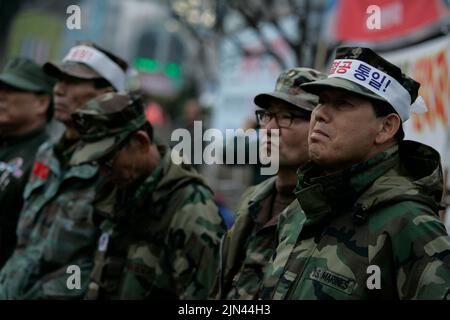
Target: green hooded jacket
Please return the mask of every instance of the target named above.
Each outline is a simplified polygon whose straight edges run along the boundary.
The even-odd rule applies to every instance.
[[[333,175],[322,175],[320,169],[311,164],[300,172],[296,195],[297,199],[281,215],[278,227],[278,246],[264,276],[264,284],[259,298],[266,299],[450,299],[450,239],[443,225],[438,218],[439,203],[442,196],[443,181],[439,155],[434,149],[414,141],[405,141],[365,161]]]
[[[19,217],[17,229],[17,245],[12,255],[0,271],[0,299],[81,299],[87,290],[88,278],[92,268],[92,255],[95,250],[96,228],[94,221],[94,213],[93,202],[96,191],[101,182],[96,166],[89,164],[74,166],[68,166],[68,160],[74,149],[62,138],[57,145],[48,140],[42,145],[37,153],[31,174],[24,191],[24,205]],[[66,271],[73,266],[78,267],[80,271],[80,287],[71,288],[67,284],[71,274]]]
[[[112,193],[106,190],[110,196],[96,202],[96,209],[102,212],[107,217],[101,226],[102,234],[98,242],[94,268],[86,299],[205,299],[215,277],[217,268],[217,257],[220,238],[226,231],[226,227],[213,200],[213,194],[200,175],[192,167],[173,164],[170,155],[170,149],[166,150],[160,148],[162,156],[160,165],[136,190]]]

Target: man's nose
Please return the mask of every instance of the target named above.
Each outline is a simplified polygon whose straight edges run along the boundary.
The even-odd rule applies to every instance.
[[[312,116],[313,116],[315,121],[318,122],[328,122],[330,118],[329,110],[329,106],[326,104],[319,104],[314,110]]]
[[[58,96],[64,95],[66,86],[66,84],[65,82],[60,80],[54,85],[53,92],[56,95],[60,95]]]

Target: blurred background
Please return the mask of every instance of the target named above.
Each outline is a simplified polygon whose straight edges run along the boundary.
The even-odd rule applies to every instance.
[[[449,168],[450,154],[449,108],[450,102],[449,66],[450,62],[450,0],[197,0],[20,0],[10,1],[0,0],[0,65],[4,64],[7,58],[18,55],[32,58],[40,63],[61,59],[78,40],[90,40],[126,59],[132,67],[129,72],[128,88],[143,92],[147,102],[146,115],[156,128],[160,140],[169,144],[172,130],[181,127],[191,130],[194,120],[203,120],[203,131],[207,128],[230,129],[255,127],[253,96],[261,92],[273,90],[277,76],[282,70],[296,66],[307,66],[326,71],[337,46],[358,45],[371,47],[386,58],[399,65],[411,76],[422,83],[421,93],[430,109],[426,114],[413,116],[404,126],[407,138],[430,144],[441,153],[445,168]],[[261,180],[256,166],[199,165],[200,169],[226,206],[233,208],[245,188]],[[73,4],[80,8],[80,29],[69,29],[67,23],[73,12],[67,10]],[[370,28],[378,12],[382,28]],[[379,12],[371,11],[374,5],[378,6]]]

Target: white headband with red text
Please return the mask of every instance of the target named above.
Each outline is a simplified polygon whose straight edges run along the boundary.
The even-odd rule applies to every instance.
[[[403,123],[408,120],[411,112],[418,113],[426,112],[427,108],[422,97],[418,96],[414,103],[411,103],[411,98],[409,92],[394,78],[382,71],[362,61],[353,59],[336,59],[333,63],[328,78],[340,78],[348,80],[360,85],[383,98],[390,103],[400,116]]]
[[[63,62],[74,62],[81,63],[85,64],[91,68],[112,84],[116,90],[120,92],[125,90],[125,82],[126,76],[124,71],[112,60],[106,55],[102,52],[92,47],[84,45],[80,45],[74,47],[70,49],[69,53],[64,57]]]

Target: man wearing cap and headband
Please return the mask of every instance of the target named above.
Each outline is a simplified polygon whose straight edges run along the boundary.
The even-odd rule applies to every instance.
[[[41,67],[30,59],[19,57],[9,59],[0,76],[0,208],[2,208],[0,215],[0,269],[12,253],[16,244],[16,225],[23,203],[22,195],[30,173],[38,147],[49,138],[46,129],[47,122],[51,120],[53,112],[51,95],[55,79],[45,74]]]
[[[71,49],[61,63],[45,63],[44,72],[57,77],[57,82],[53,89],[56,119],[64,123],[66,128],[61,138],[56,144],[46,143],[40,148],[28,183],[24,193],[24,206],[19,219],[17,231],[18,240],[16,250],[0,272],[0,298],[6,299],[81,298],[87,289],[88,279],[93,264],[92,260],[96,239],[96,227],[93,220],[93,209],[92,202],[100,180],[97,167],[91,164],[72,166],[69,162],[79,138],[70,114],[82,106],[89,100],[107,92],[123,91],[125,86],[125,72],[127,65],[125,61],[91,43],[80,43]],[[66,269],[71,265],[79,266],[81,273],[81,287],[70,289],[67,284],[71,274]]]
[[[338,48],[328,79],[302,84],[303,90],[319,95],[319,104],[312,113],[309,134],[309,153],[311,161],[299,174],[296,196],[301,207],[280,219],[278,230],[278,247],[266,273],[260,298],[265,299],[450,299],[450,239],[438,217],[443,185],[442,173],[439,154],[430,147],[417,142],[403,140],[402,123],[408,119],[412,111],[423,111],[427,109],[418,94],[420,84],[403,74],[400,69],[367,48]]]
[[[236,222],[230,231],[224,236],[221,246],[220,271],[210,297],[221,299],[257,299],[265,268],[276,248],[276,227],[280,213],[288,207],[295,199],[294,191],[297,179],[296,173],[298,168],[306,164],[308,160],[308,130],[311,113],[318,101],[318,97],[300,89],[300,84],[326,78],[326,75],[309,68],[292,68],[281,73],[278,78],[274,92],[258,94],[253,101],[262,109],[256,111],[257,120],[262,128],[268,130],[269,137],[272,130],[279,130],[279,145],[272,138],[270,143],[263,143],[263,147],[268,148],[267,153],[273,152],[273,148],[278,148],[279,160],[279,170],[277,175],[247,190],[238,206]]]
[[[96,161],[100,171],[112,184],[96,194],[95,211],[106,218],[100,226],[101,231],[95,256],[95,263],[86,299],[205,299],[216,274],[217,258],[220,236],[227,230],[212,197],[213,193],[199,174],[189,165],[178,165],[172,162],[170,148],[155,144],[152,125],[146,120],[141,101],[126,94],[109,93],[91,101],[72,115],[81,135],[81,141],[70,161],[75,165]]]

